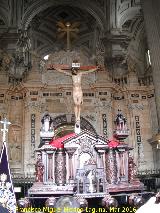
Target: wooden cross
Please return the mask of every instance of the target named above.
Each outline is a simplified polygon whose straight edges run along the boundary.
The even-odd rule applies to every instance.
[[[77,27],[79,24],[80,23],[76,22],[72,24],[69,22],[65,23],[65,24],[61,22],[58,22],[57,25],[59,26],[58,31],[58,32],[62,32],[59,37],[61,38],[64,37],[65,33],[67,36],[67,50],[70,50],[70,41],[71,37],[76,37],[76,32],[77,32],[79,31]]]
[[[0,121],[0,122],[3,126],[3,129],[0,130],[3,132],[3,142],[7,141],[6,140],[6,133],[8,132],[7,125],[10,125],[12,123],[10,122],[5,118],[3,119],[5,120]]]
[[[55,68],[54,67],[64,70],[72,70],[70,69],[74,67],[73,66],[65,64],[48,64],[47,69],[48,70],[54,70]],[[78,67],[80,69],[78,70],[84,71],[84,72],[89,70],[92,69],[96,68],[97,66],[92,65],[90,66],[82,66]]]

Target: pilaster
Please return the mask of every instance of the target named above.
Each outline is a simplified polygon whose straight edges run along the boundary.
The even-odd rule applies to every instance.
[[[153,79],[155,90],[155,94],[157,110],[158,123],[159,129],[160,127],[160,71],[159,73],[160,66],[160,62],[159,58],[160,52],[160,36],[158,27],[157,22],[157,15],[155,10],[153,6],[153,0],[142,0],[142,5],[144,16],[144,18],[146,30],[148,41],[149,48],[151,52],[151,59],[153,71]]]

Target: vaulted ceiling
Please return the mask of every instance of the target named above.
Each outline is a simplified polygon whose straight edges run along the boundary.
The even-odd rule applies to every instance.
[[[55,51],[66,48],[66,37],[61,39],[58,38],[58,29],[57,22],[62,21],[65,23],[68,22],[72,23],[79,22],[79,31],[77,34],[77,38],[72,41],[72,48],[77,49],[81,48],[91,57],[95,55],[99,50],[105,52],[104,56],[106,63],[113,64],[120,63],[130,55],[134,58],[140,73],[143,73],[146,47],[147,46],[144,28],[143,17],[141,10],[140,0],[81,0],[77,1],[73,0],[19,0],[15,1],[9,0],[8,1],[2,0],[0,2],[0,48],[4,48],[13,52],[16,47],[16,43],[20,35],[17,30],[28,31],[32,46],[31,48],[43,57],[48,54]]]
[[[85,48],[87,52],[91,51],[91,52],[95,51],[95,47],[97,36],[100,32],[100,30],[96,23],[96,22],[95,18],[85,11],[75,7],[69,6],[61,6],[53,7],[55,6],[52,7],[47,9],[41,12],[34,17],[30,24],[32,30],[34,49],[36,49],[40,54],[41,55],[45,55],[50,53],[56,50],[64,49],[66,46],[66,36],[62,37],[62,39],[58,38],[58,28],[57,23],[60,21],[65,23],[70,22],[71,24],[77,22],[79,22],[79,31],[77,34],[77,38],[73,40],[72,41],[72,47],[81,47]]]

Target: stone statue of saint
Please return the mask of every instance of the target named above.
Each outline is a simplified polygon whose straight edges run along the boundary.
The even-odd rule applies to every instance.
[[[38,155],[37,161],[35,167],[35,169],[36,173],[35,171],[36,177],[36,182],[43,182],[44,167],[44,166],[41,159],[41,155]]]
[[[97,192],[96,191],[95,183],[96,181],[95,171],[93,170],[89,171],[89,174],[87,175],[88,181],[89,179],[89,184],[88,191],[91,193]]]
[[[10,161],[16,162],[15,161],[17,162],[18,160],[20,163],[21,159],[21,147],[19,139],[20,137],[15,135],[12,137],[14,137],[13,141],[10,145],[9,147],[10,151]]]
[[[126,124],[127,120],[123,115],[121,111],[121,110],[118,109],[118,113],[115,120],[115,123],[117,127],[117,130],[126,130],[127,128]]]
[[[50,129],[51,131],[52,125],[52,123],[53,121],[50,115],[48,113],[44,115],[41,121],[43,126],[43,128],[42,126],[43,131],[48,132]]]
[[[85,71],[80,71],[80,70],[76,68],[72,68],[71,71],[72,72],[69,72],[65,70],[59,69],[58,66],[54,66],[54,69],[59,72],[64,73],[67,75],[71,76],[72,77],[73,87],[73,97],[74,105],[75,119],[76,127],[79,128],[80,124],[80,118],[81,104],[83,104],[83,94],[81,84],[82,75],[83,75],[93,72],[97,70],[97,68],[95,68]]]

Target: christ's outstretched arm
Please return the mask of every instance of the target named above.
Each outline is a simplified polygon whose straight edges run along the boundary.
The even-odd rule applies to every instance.
[[[72,73],[69,72],[65,70],[63,70],[55,66],[53,68],[57,71],[63,73],[67,75],[72,76]]]
[[[97,68],[99,67],[92,69],[84,71],[79,72],[82,74],[88,74],[93,72],[99,69]]]

